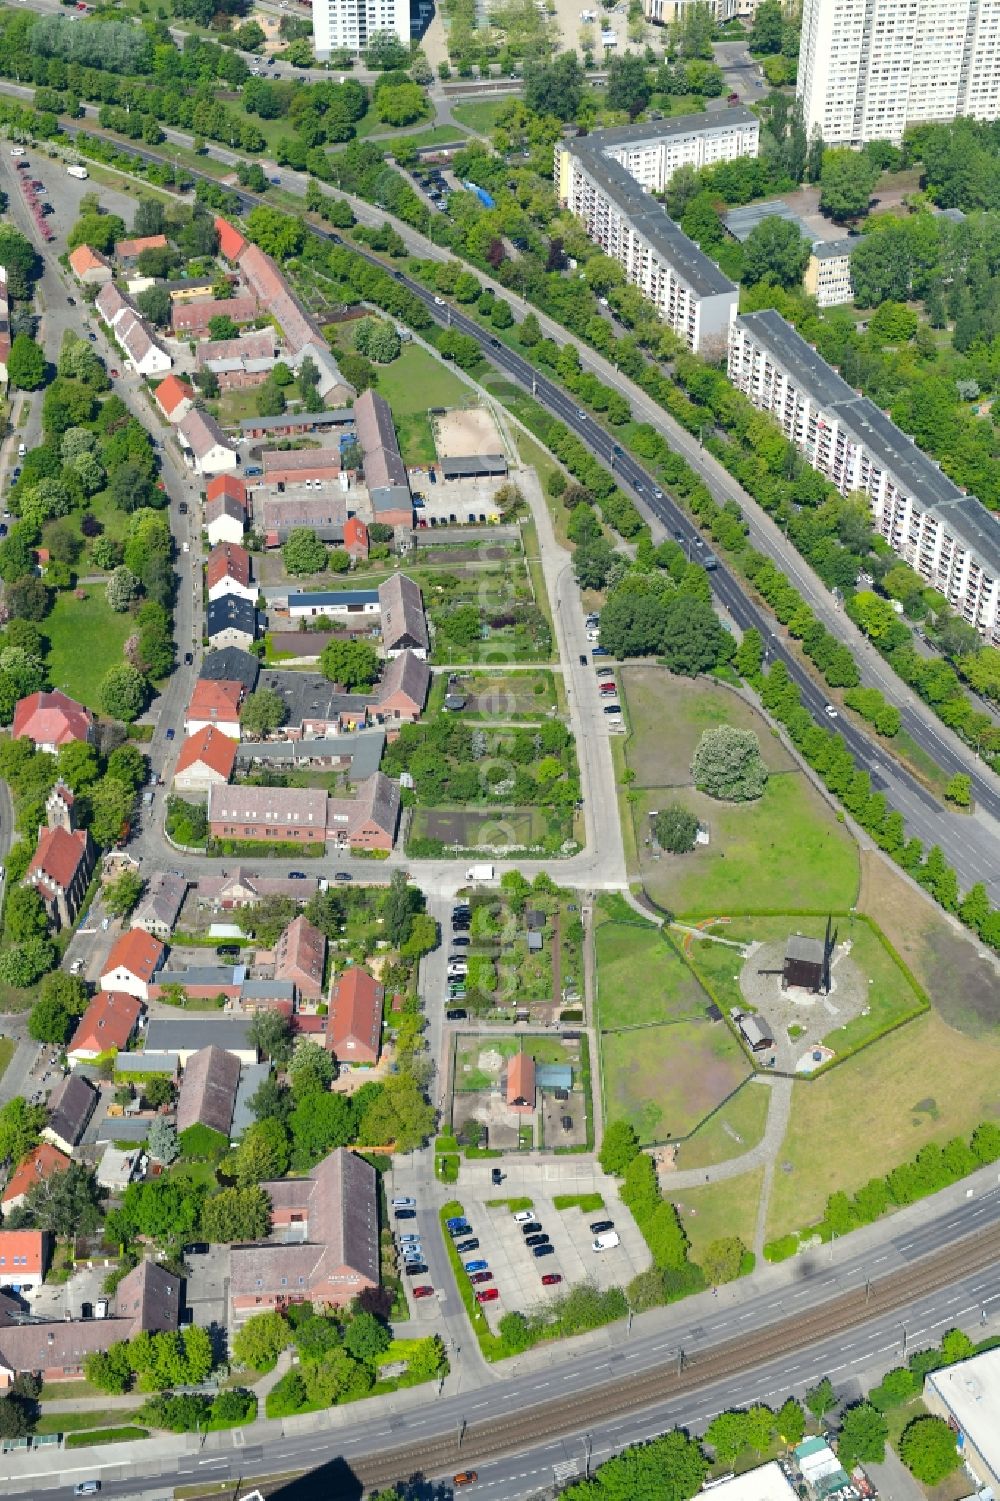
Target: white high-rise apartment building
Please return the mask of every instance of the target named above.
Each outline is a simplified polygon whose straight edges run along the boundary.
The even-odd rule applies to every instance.
[[[963,115],[986,121],[1000,118],[1000,0],[805,0],[797,85],[807,132],[818,128],[826,145],[862,145],[877,138],[899,143],[907,126],[920,123],[945,122]]]
[[[410,0],[312,0],[313,48],[319,60],[327,60],[332,50],[345,49],[355,53],[364,51],[374,34],[387,31],[395,34],[403,45],[409,46],[411,38]]]
[[[624,268],[627,277],[656,307],[659,315],[695,351],[722,347],[738,303],[738,289],[673,221],[652,194],[664,189],[680,166],[702,167],[744,156],[757,157],[759,146],[759,120],[747,109],[741,107],[606,130],[557,142],[555,149],[555,177],[560,204],[582,220],[591,239]]]
[[[994,645],[1000,644],[1000,521],[979,502],[959,489],[926,454],[879,409],[855,391],[774,309],[736,316],[729,332],[728,377],[757,409],[768,412],[809,463],[845,495],[858,490],[869,497],[874,526],[891,548],[926,581],[945,595],[952,609]]]

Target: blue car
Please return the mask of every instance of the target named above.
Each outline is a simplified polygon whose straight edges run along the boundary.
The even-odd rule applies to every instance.
[[[601,657],[609,655],[608,650],[599,645],[592,647],[591,654],[594,657]]]
[[[488,1269],[488,1262],[482,1259],[475,1260],[465,1263],[465,1269],[467,1273],[473,1273],[482,1271]]]
[[[463,1216],[446,1219],[445,1223],[446,1227],[450,1230],[457,1228],[467,1223],[466,1218]]]

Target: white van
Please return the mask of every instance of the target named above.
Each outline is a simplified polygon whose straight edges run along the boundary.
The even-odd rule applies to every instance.
[[[600,1253],[604,1251],[618,1247],[620,1244],[620,1237],[616,1231],[609,1231],[602,1233],[596,1237],[592,1243],[592,1250],[596,1253]]]

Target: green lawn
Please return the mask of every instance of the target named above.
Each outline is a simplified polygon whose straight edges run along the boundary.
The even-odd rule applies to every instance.
[[[16,1043],[11,1039],[4,1036],[0,1036],[0,1077],[2,1077],[13,1056],[16,1049]]]
[[[105,1427],[108,1420],[108,1412],[104,1410],[55,1413],[50,1411],[41,1413],[34,1430],[40,1434],[70,1433]],[[143,1402],[137,1402],[134,1407],[115,1409],[115,1419],[120,1417],[124,1423],[141,1408]]]
[[[749,1076],[750,1069],[734,1036],[723,1022],[691,1021],[600,1034],[605,1093],[605,1112],[607,1120],[628,1119],[644,1144],[678,1139],[692,1131]]]
[[[734,1235],[739,1237],[748,1250],[753,1244],[763,1176],[762,1167],[735,1178],[670,1194],[668,1183],[666,1196],[675,1203],[684,1229],[691,1243],[692,1258],[695,1262],[712,1241]]]
[[[640,874],[648,893],[663,906],[681,914],[726,914],[758,911],[845,910],[856,902],[860,880],[857,849],[849,833],[752,706],[723,686],[678,678],[657,667],[629,667],[620,673],[620,688],[627,705],[630,732],[625,753],[639,793],[631,807]],[[691,758],[703,730],[726,723],[756,733],[770,776],[763,796],[752,804],[723,803],[696,791],[690,777]],[[710,842],[683,856],[655,855],[649,840],[650,814],[675,799],[695,813],[708,832]]]
[[[596,946],[598,970],[598,1026],[606,1031],[703,1016],[708,1002],[708,997],[670,942],[658,929],[606,922],[597,929]]]
[[[99,688],[106,671],[123,662],[123,647],[133,627],[133,618],[129,613],[115,614],[106,604],[103,586],[85,586],[85,598],[79,600],[72,591],[58,592],[52,611],[43,623],[42,630],[50,642],[48,664],[52,686],[62,690],[91,708],[99,709]]]
[[[724,804],[690,788],[680,798],[709,830],[710,843],[684,856],[642,860],[643,881],[649,894],[663,906],[679,914],[726,914],[743,912],[808,909],[816,911],[845,910],[856,902],[859,886],[859,861],[854,841],[802,773],[790,772],[770,776],[762,798],[750,804]],[[662,806],[665,794],[661,789],[644,792],[634,806],[639,848],[649,822],[649,810]]]
[[[684,1142],[678,1151],[677,1166],[680,1171],[712,1166],[747,1152],[761,1140],[766,1124],[770,1100],[770,1087],[750,1080]]]
[[[452,110],[453,117],[471,129],[483,133],[488,133],[492,130],[501,111],[511,103],[510,98],[496,98],[457,103]]]
[[[463,142],[467,139],[467,132],[458,125],[437,125],[409,133],[397,132],[399,142],[406,145],[421,148]],[[384,143],[388,151],[392,151],[396,139]],[[388,128],[383,125],[379,134]]]
[[[400,357],[390,364],[378,368],[377,390],[388,400],[392,409],[403,458],[408,465],[432,464],[436,456],[428,409],[435,407],[461,407],[469,404],[472,397],[470,390],[454,373],[420,346],[412,343],[404,346]]]

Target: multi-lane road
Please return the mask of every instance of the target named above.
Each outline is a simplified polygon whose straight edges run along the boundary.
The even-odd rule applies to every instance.
[[[909,834],[922,840],[926,848],[938,844],[956,871],[963,891],[981,880],[994,901],[1000,901],[1000,795],[995,778],[984,771],[976,780],[977,818],[946,811],[918,779],[886,753],[866,731],[843,715],[836,723],[857,763],[870,773],[875,789],[884,791],[890,804],[903,814]],[[393,273],[424,305],[435,320],[474,338],[488,361],[535,396],[536,400],[577,434],[635,498],[643,511],[664,534],[678,536],[694,553],[702,538],[689,518],[668,495],[657,495],[657,482],[563,391],[458,309],[446,303],[398,269]],[[767,644],[769,661],[783,660],[808,709],[820,724],[829,726],[823,692],[781,635],[774,618],[747,593],[722,562],[710,576],[717,601],[741,630],[756,626]],[[913,740],[947,771],[965,769],[967,763],[914,708],[905,718]],[[149,161],[168,161],[168,155],[119,141],[121,152]],[[315,236],[341,244],[341,236],[303,220]],[[264,201],[255,195],[239,189],[241,201],[247,209]],[[353,244],[352,250],[383,270],[384,261]],[[71,137],[80,128],[64,124]]]
[[[111,1450],[82,1455],[8,1457],[11,1468],[0,1481],[0,1495],[57,1490],[99,1470],[105,1495],[131,1496],[172,1484],[318,1469],[315,1494],[337,1501],[364,1486],[381,1487],[419,1471],[433,1479],[475,1465],[481,1489],[500,1499],[527,1495],[584,1463],[681,1422],[699,1431],[718,1410],[759,1400],[775,1404],[829,1374],[841,1396],[852,1399],[868,1379],[901,1362],[910,1351],[937,1342],[948,1327],[994,1331],[1000,1311],[1000,1198],[995,1171],[978,1175],[971,1200],[964,1185],[944,1194],[937,1213],[921,1205],[833,1246],[764,1272],[759,1282],[734,1286],[635,1318],[629,1334],[620,1325],[468,1376],[462,1390],[445,1395],[425,1387],[391,1399],[286,1422],[261,1424],[234,1439],[232,1434],[162,1441],[153,1453],[140,1446],[119,1459]]]

